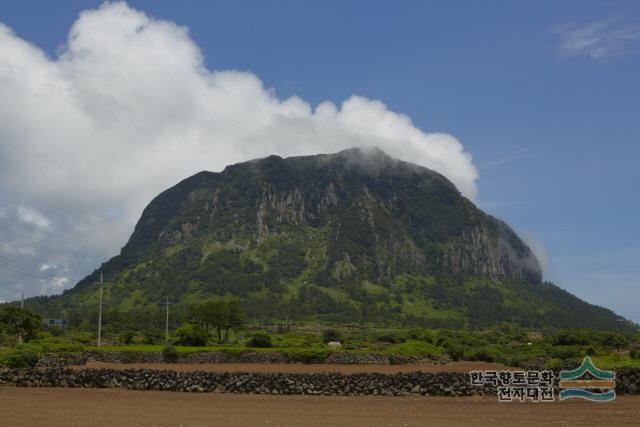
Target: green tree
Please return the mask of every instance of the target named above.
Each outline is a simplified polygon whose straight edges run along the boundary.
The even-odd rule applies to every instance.
[[[179,344],[189,346],[202,346],[206,345],[209,335],[208,331],[204,329],[199,326],[188,323],[185,323],[176,329],[177,343]]]
[[[14,335],[28,341],[36,337],[38,332],[41,328],[41,317],[28,310],[12,306],[6,306],[0,310],[0,330],[9,335]]]
[[[272,343],[271,338],[268,334],[264,333],[255,333],[249,341],[248,344],[249,347],[260,348],[267,348],[272,347]]]
[[[193,316],[200,324],[204,324],[206,328],[213,327],[217,330],[218,343],[228,342],[230,330],[237,328],[242,324],[243,312],[238,302],[234,301],[210,301],[198,306],[193,309]]]

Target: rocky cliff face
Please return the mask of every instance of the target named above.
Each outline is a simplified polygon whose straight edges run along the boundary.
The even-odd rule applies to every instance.
[[[186,243],[196,238],[211,237],[219,241],[242,238],[260,245],[271,236],[286,236],[308,227],[323,235],[326,246],[326,259],[321,272],[330,281],[365,279],[373,281],[386,281],[396,274],[442,272],[481,275],[496,279],[509,278],[540,282],[540,267],[529,249],[506,224],[483,213],[461,195],[450,182],[435,172],[390,158],[378,150],[351,149],[335,154],[284,159],[274,156],[264,159],[231,166],[221,173],[201,173],[158,196],[145,211],[129,243],[123,250],[123,255],[138,247],[159,248]]]

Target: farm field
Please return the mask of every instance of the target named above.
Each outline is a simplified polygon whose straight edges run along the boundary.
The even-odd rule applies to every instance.
[[[636,425],[640,415],[640,397],[622,396],[609,403],[594,403],[578,400],[549,404],[519,403],[501,404],[493,397],[453,398],[419,397],[386,397],[286,396],[176,393],[106,389],[20,388],[0,386],[0,411],[3,425],[18,426],[170,426],[236,426],[259,425],[284,426],[353,426],[496,425],[501,426],[550,424],[555,425]]]
[[[202,371],[211,372],[275,373],[341,373],[345,374],[358,373],[378,373],[389,374],[413,372],[419,371],[424,372],[468,372],[474,370],[499,370],[508,368],[502,364],[477,361],[464,361],[445,364],[418,364],[396,365],[379,365],[375,364],[363,365],[288,363],[284,364],[260,363],[213,363],[201,364],[177,363],[173,364],[161,363],[140,363],[128,364],[90,361],[85,365],[73,367],[79,369],[85,368],[106,369],[145,369],[172,370],[182,372]]]

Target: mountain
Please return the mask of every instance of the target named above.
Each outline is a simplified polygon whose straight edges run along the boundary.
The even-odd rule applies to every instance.
[[[101,266],[105,279],[105,305],[113,312],[153,313],[167,296],[184,316],[188,306],[216,297],[239,298],[251,318],[383,322],[434,327],[484,327],[504,321],[530,327],[589,327],[605,329],[625,329],[627,323],[613,312],[586,303],[550,283],[542,282],[540,265],[529,248],[507,224],[481,211],[441,175],[428,169],[391,158],[378,149],[348,149],[335,154],[285,158],[274,156],[229,166],[222,173],[200,172],[160,194],[146,207],[129,240],[118,255]],[[98,270],[61,295],[32,301],[44,312],[69,314],[96,311]]]

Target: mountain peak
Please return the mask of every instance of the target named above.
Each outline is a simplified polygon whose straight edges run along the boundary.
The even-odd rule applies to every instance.
[[[130,239],[120,254],[101,267],[113,290],[109,292],[112,305],[128,309],[149,304],[168,294],[173,301],[192,301],[231,295],[241,300],[250,316],[266,315],[267,307],[273,307],[273,315],[285,313],[291,318],[322,317],[327,319],[392,321],[434,326],[477,326],[507,321],[523,324],[617,325],[615,315],[591,306],[551,285],[541,283],[540,266],[530,249],[508,225],[484,213],[462,196],[448,179],[428,169],[392,158],[377,147],[346,149],[338,153],[284,158],[275,155],[229,166],[221,173],[203,172],[185,180],[157,196],[145,209]],[[60,298],[65,301],[81,298],[93,285],[95,277],[90,276]],[[587,315],[578,322],[576,306]]]

